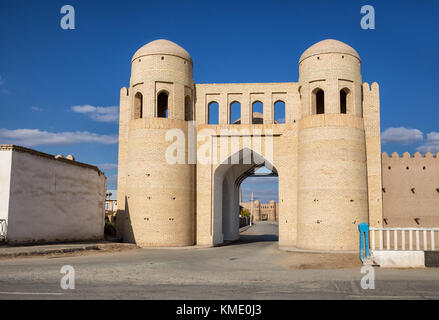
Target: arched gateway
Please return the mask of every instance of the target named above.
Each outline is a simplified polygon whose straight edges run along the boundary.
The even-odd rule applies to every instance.
[[[299,61],[299,82],[284,83],[194,84],[192,74],[193,62],[190,56],[183,48],[167,40],[156,40],[140,48],[133,57],[130,86],[121,90],[120,111],[117,230],[125,241],[144,246],[216,245],[239,237],[238,211],[239,201],[238,189],[241,181],[261,165],[269,166],[279,177],[279,245],[314,250],[358,250],[358,223],[365,222],[377,227],[382,225],[379,102],[379,85],[362,83],[360,58],[357,52],[349,46],[337,40],[324,40],[314,45],[304,52]],[[275,119],[275,104],[281,101],[284,105],[284,119]],[[240,112],[232,111],[231,104],[240,108]],[[167,95],[166,106],[163,102],[163,91]],[[214,113],[210,108],[214,103],[217,107]]]
[[[268,168],[278,175],[277,169],[271,163],[256,152],[248,148],[245,148],[226,158],[215,170],[214,173],[213,195],[214,193],[213,208],[212,230],[213,244],[220,244],[226,241],[233,241],[239,239],[239,215],[240,207],[239,198],[240,184],[248,177],[254,173],[257,168],[264,166]]]

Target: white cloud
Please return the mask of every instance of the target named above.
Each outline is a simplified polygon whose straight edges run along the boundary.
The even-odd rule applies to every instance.
[[[107,188],[116,188],[117,186],[117,177],[119,176],[115,175],[110,175],[112,176],[107,177]]]
[[[110,170],[118,168],[118,164],[116,163],[105,163],[103,164],[99,164],[95,165],[97,166],[102,170]]]
[[[404,127],[400,127],[396,128],[391,127],[386,129],[381,135],[381,139],[383,144],[387,143],[404,144],[409,144],[423,141],[423,134],[420,130],[416,129],[409,129]]]
[[[117,122],[119,118],[119,108],[116,106],[103,107],[99,106],[83,105],[78,106],[71,106],[71,110],[76,113],[86,114],[90,118],[95,121],[100,122]]]
[[[9,90],[8,90],[5,88],[1,88],[1,93],[8,95],[10,94]],[[3,78],[0,74],[0,87],[3,86],[4,82],[5,84],[4,76]]]
[[[64,145],[82,143],[116,144],[119,138],[115,135],[103,135],[85,131],[67,132],[51,133],[53,132],[42,131],[38,129],[21,129],[9,130],[4,128],[0,128],[0,143],[15,144],[25,146],[50,145]]]
[[[35,106],[31,106],[31,110],[36,111],[42,111],[43,109],[39,107]]]
[[[431,132],[427,134],[427,136],[426,140],[424,144],[416,148],[416,150],[422,153],[430,152],[433,153],[439,152],[439,132]]]

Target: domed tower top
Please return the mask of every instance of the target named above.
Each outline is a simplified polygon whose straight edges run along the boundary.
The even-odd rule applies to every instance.
[[[340,41],[332,39],[326,39],[315,44],[305,50],[299,60],[299,91],[302,102],[302,117],[315,114],[334,113],[353,114],[362,117],[361,92],[362,79],[361,74],[361,60],[359,54],[350,46]]]
[[[306,50],[299,59],[299,63],[303,61],[304,59],[321,54],[334,53],[338,53],[343,54],[350,55],[356,58],[361,61],[359,54],[350,46],[340,41],[333,39],[327,39],[319,42],[313,45]]]
[[[136,51],[131,61],[131,67],[130,91],[134,97],[133,106],[132,119],[145,118],[153,118],[157,117],[184,120],[193,120],[194,110],[193,102],[194,98],[193,65],[192,59],[188,52],[180,46],[168,40],[160,39],[146,44]]]
[[[179,57],[184,59],[192,63],[191,57],[187,51],[183,48],[175,43],[168,40],[163,39],[159,39],[148,43],[136,51],[132,59],[132,62],[137,59],[144,56],[153,55],[169,55]]]

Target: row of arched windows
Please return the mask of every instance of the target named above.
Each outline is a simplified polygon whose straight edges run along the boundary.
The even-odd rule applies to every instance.
[[[241,105],[239,102],[235,101],[229,105],[229,124],[241,124]],[[263,124],[263,103],[259,101],[255,101],[252,105],[252,124]],[[274,119],[275,123],[285,123],[285,104],[282,100],[277,100],[274,105]],[[219,124],[219,106],[217,102],[213,101],[208,104],[208,124]]]
[[[325,94],[323,89],[317,88],[312,91],[312,114],[325,114]],[[162,118],[168,118],[168,100],[169,96],[166,91],[161,91],[157,97],[157,117]],[[239,102],[235,101],[230,104],[229,121],[230,124],[241,124],[241,105]],[[259,101],[255,101],[252,105],[252,124],[263,124],[263,103]],[[274,105],[274,117],[275,123],[285,123],[285,103],[281,100],[277,100]],[[208,104],[208,124],[219,124],[219,106],[217,102],[214,101]],[[140,92],[136,92],[134,100],[134,119],[143,118],[143,96]],[[350,91],[348,88],[344,88],[339,91],[340,99],[340,114],[346,114],[350,96]],[[185,98],[185,120],[187,121],[194,120],[191,99],[188,95]]]
[[[323,90],[319,88],[317,88],[312,91],[312,114],[324,114],[325,112],[325,94]],[[347,112],[347,108],[350,96],[350,91],[348,88],[344,88],[339,91],[340,103],[339,110],[341,114],[346,114]]]
[[[168,118],[168,100],[169,96],[166,91],[163,91],[158,94],[157,99],[157,117],[162,118]],[[143,118],[143,96],[140,92],[136,92],[134,99],[134,119]],[[193,110],[190,96],[185,96],[185,120],[188,121],[193,120]]]

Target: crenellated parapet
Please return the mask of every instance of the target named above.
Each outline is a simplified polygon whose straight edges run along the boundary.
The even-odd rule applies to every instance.
[[[390,156],[385,152],[384,153],[383,151],[382,156],[383,161],[390,159],[396,160],[403,159],[431,159],[436,158],[439,162],[439,152],[433,155],[431,152],[428,152],[423,155],[419,152],[417,152],[412,155],[410,153],[406,152],[405,152],[400,156],[397,152],[393,152]]]
[[[436,227],[439,223],[439,152],[435,154],[428,152],[423,155],[417,152],[412,155],[406,151],[401,155],[394,151],[390,156],[384,151],[381,156],[382,160],[382,176],[383,184],[382,191],[384,203],[383,208],[383,212],[384,226],[413,227]]]

